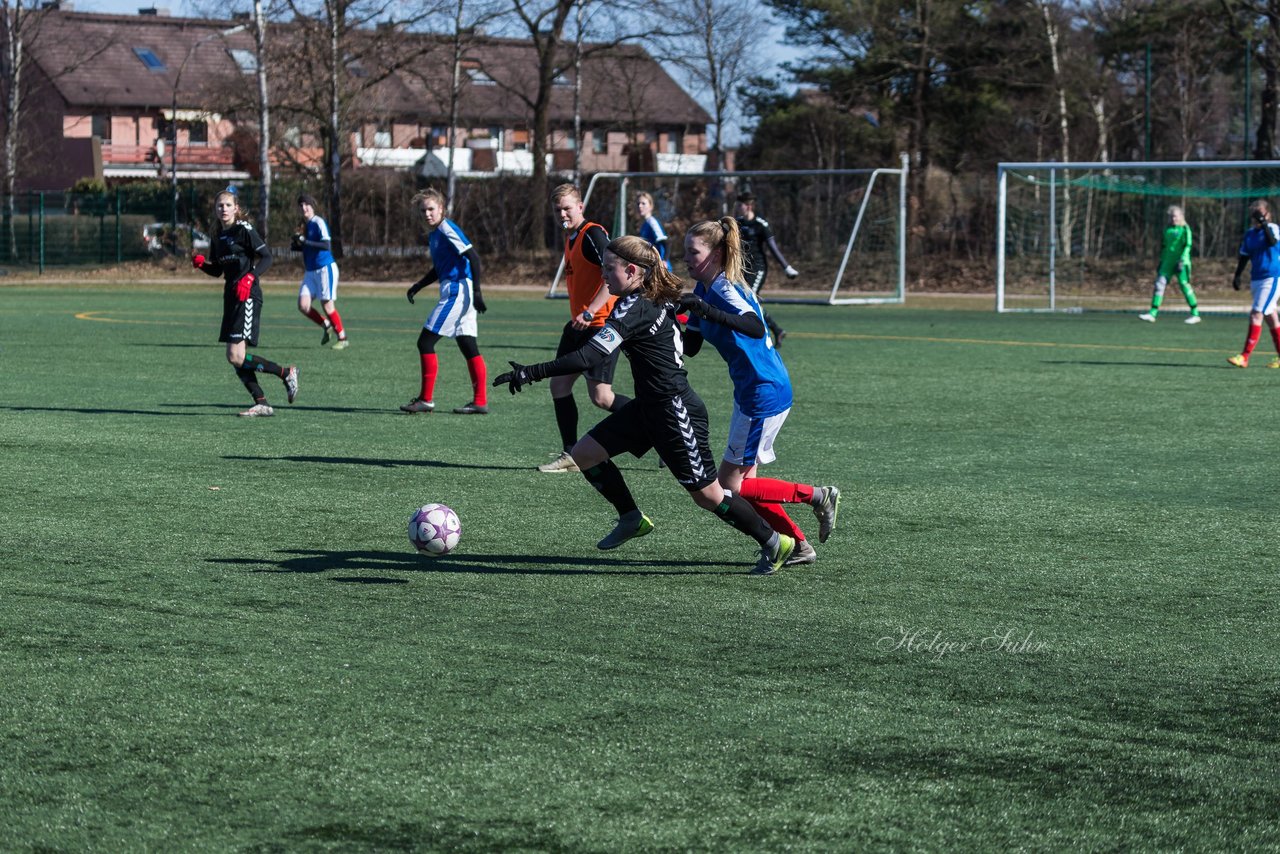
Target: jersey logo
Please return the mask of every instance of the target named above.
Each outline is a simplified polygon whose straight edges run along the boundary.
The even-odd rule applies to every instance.
[[[616,329],[607,324],[600,328],[592,338],[591,343],[597,348],[606,353],[610,353],[617,349],[623,342],[621,337]]]

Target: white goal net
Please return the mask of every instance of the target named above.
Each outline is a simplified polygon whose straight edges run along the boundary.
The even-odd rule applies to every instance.
[[[683,241],[686,230],[697,222],[733,214],[737,196],[748,191],[755,197],[756,214],[766,219],[785,258],[801,275],[790,281],[772,258],[761,297],[764,302],[800,302],[835,305],[850,304],[901,303],[905,297],[906,205],[907,162],[905,156],[899,168],[675,173],[596,173],[584,192],[588,220],[603,224],[612,238],[639,231],[634,206],[636,196],[643,191],[654,199],[654,215],[661,221],[668,236],[669,258],[676,273],[683,276]],[[546,296],[563,296],[562,269],[558,269]]]

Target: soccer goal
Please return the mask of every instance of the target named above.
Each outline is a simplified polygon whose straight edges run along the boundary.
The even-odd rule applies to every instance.
[[[1247,209],[1251,199],[1267,198],[1275,205],[1280,195],[1280,161],[1166,161],[1158,162],[1027,162],[998,164],[996,311],[1037,311],[1128,310],[1144,306],[1151,293],[1170,205],[1182,207],[1193,234],[1192,281],[1230,282],[1242,233],[1248,226]],[[1216,307],[1237,312],[1238,305]],[[1216,308],[1201,302],[1202,311]]]
[[[840,305],[857,304],[903,303],[905,295],[907,157],[898,168],[670,173],[647,172],[594,174],[587,186],[584,199],[588,218],[605,226],[612,238],[638,231],[633,201],[641,191],[653,197],[656,217],[665,225],[672,268],[683,276],[683,241],[686,230],[697,222],[733,214],[736,196],[749,191],[754,195],[757,214],[767,220],[784,257],[801,273],[795,280],[788,280],[773,258],[770,263],[767,282],[760,295],[763,301]],[[548,298],[562,297],[563,260],[547,293]]]

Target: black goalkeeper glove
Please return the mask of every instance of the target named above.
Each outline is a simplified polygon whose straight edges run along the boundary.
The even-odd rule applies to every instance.
[[[540,373],[536,370],[537,366],[526,366],[509,360],[512,370],[499,375],[492,382],[493,386],[507,385],[512,396],[521,391],[524,386],[542,379]]]
[[[301,251],[304,247],[304,237],[300,234],[294,234],[291,239],[290,244],[290,248],[294,251]]]
[[[485,313],[487,310],[487,306],[481,294],[477,289],[474,294],[474,298],[473,303],[477,312],[481,314]]]
[[[1232,284],[1233,290],[1238,291],[1242,288],[1241,276],[1237,275],[1232,279]]]
[[[418,290],[417,285],[411,286],[407,289],[406,294],[408,300],[410,304],[414,304],[414,297]]]

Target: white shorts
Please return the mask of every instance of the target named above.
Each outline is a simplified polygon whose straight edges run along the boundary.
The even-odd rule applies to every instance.
[[[336,293],[339,281],[338,266],[334,263],[315,270],[305,271],[299,291],[299,296],[305,293],[309,293],[313,299],[323,302],[336,300]]]
[[[473,302],[472,284],[470,280],[440,283],[440,299],[424,324],[424,328],[443,337],[477,336],[477,314]]]
[[[730,424],[728,440],[723,457],[724,461],[738,466],[752,466],[770,463],[776,459],[773,445],[782,426],[789,414],[790,408],[778,414],[765,417],[751,417],[744,414],[735,402]]]
[[[1266,315],[1275,309],[1277,304],[1277,297],[1280,293],[1280,278],[1276,277],[1251,280],[1252,302],[1252,310]]]

